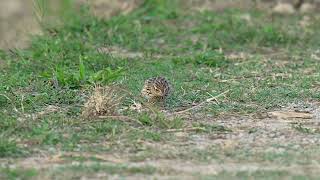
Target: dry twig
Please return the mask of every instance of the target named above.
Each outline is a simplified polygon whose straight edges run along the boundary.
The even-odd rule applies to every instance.
[[[205,131],[205,128],[199,127],[191,127],[193,128],[188,128],[174,129],[170,129],[163,131],[166,132],[170,133],[175,132],[184,132],[197,131],[202,130],[200,131]]]
[[[230,91],[228,90],[216,96],[209,98],[202,102],[194,106],[184,110],[173,113],[174,114],[181,114],[192,110],[200,107],[206,103],[208,103],[212,101],[213,101],[213,100],[218,102],[217,99],[218,98],[224,95]]]

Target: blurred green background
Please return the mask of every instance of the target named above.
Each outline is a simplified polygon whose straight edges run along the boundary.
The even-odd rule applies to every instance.
[[[40,1],[38,0],[0,0],[0,49],[20,48],[24,48],[28,45],[29,35],[41,33],[41,29],[39,26],[35,17],[35,1]],[[230,8],[235,8],[246,9],[257,8],[272,12],[287,14],[293,13],[294,11],[307,12],[313,11],[315,12],[319,11],[320,4],[320,0],[185,0],[184,6],[200,10],[208,10],[221,11]],[[84,3],[88,3],[92,9],[92,13],[100,17],[106,18],[121,13],[127,13],[131,11],[140,4],[142,0],[74,0],[75,6],[79,6]],[[63,1],[59,0],[40,0],[41,1],[45,1],[53,11],[59,9]]]

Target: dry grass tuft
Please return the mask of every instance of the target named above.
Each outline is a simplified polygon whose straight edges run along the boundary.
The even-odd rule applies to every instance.
[[[107,86],[105,87],[95,87],[93,92],[85,104],[82,112],[82,116],[88,118],[90,118],[100,116],[112,116],[117,115],[117,111],[119,108],[119,104],[120,106],[123,97],[121,97],[115,87]]]

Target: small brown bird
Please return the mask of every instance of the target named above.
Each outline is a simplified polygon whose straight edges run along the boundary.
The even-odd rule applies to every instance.
[[[164,106],[165,101],[171,90],[169,82],[163,77],[154,77],[146,80],[143,87],[141,92],[142,96],[146,97],[150,103],[161,102]]]

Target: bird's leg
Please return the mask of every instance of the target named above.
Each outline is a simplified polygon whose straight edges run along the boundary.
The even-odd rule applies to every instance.
[[[165,99],[162,97],[152,97],[148,99],[148,103],[152,105],[156,105],[161,107],[164,108],[165,106]]]
[[[166,102],[164,97],[160,97],[158,103],[159,101],[159,105],[161,108],[165,108]]]

